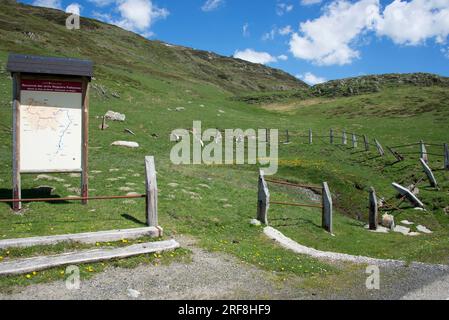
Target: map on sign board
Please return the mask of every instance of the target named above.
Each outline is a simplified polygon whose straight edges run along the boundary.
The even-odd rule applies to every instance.
[[[82,155],[82,82],[43,80],[29,80],[23,79],[21,83],[20,128],[20,172],[47,172],[70,171],[81,171]]]

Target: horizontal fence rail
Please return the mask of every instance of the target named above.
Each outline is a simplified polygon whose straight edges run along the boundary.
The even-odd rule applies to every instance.
[[[69,201],[92,200],[102,200],[125,199],[130,199],[145,198],[147,194],[140,194],[136,195],[113,196],[101,196],[79,197],[74,197],[52,198],[33,198],[25,199],[27,198],[17,199],[0,199],[0,203],[4,203],[25,202],[48,202]]]

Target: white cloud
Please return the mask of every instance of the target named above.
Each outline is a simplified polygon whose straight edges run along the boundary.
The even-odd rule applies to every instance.
[[[208,0],[203,4],[202,8],[201,6],[202,11],[207,12],[212,11],[217,9],[222,5],[224,4],[224,0]]]
[[[61,0],[36,0],[31,4],[35,6],[36,6],[52,8],[59,9],[61,9]]]
[[[449,47],[445,48],[442,48],[441,51],[445,57],[449,59]]]
[[[159,8],[153,4],[151,0],[118,0],[118,11],[121,17],[113,23],[127,30],[139,32],[143,35],[147,35],[149,31],[148,28],[158,19],[165,19],[169,14],[168,10],[163,8]]]
[[[276,5],[276,14],[279,16],[285,15],[284,14],[292,11],[294,7],[292,4],[280,3],[279,1]]]
[[[273,27],[271,31],[264,34],[263,33],[262,39],[263,41],[274,40],[275,36],[277,32],[277,28],[275,27]]]
[[[310,72],[306,72],[306,73],[298,75],[296,77],[302,80],[311,85],[314,85],[326,82],[326,79],[322,77],[319,77],[315,75]]]
[[[77,3],[72,3],[66,7],[65,12],[68,13],[74,14],[80,16],[80,13],[82,6]]]
[[[288,60],[288,56],[286,55],[279,55],[277,58],[278,60],[283,61],[287,61]]]
[[[322,16],[314,20],[309,20],[300,24],[300,33],[293,33],[290,42],[290,50],[296,58],[308,60],[319,65],[342,65],[351,63],[354,59],[358,58],[360,54],[357,50],[352,47],[355,40],[365,31],[374,29],[376,22],[379,18],[379,0],[362,0],[354,3],[346,0],[339,0],[333,2],[324,8],[324,12]]]
[[[254,63],[262,64],[266,64],[274,62],[277,62],[277,58],[265,52],[258,52],[252,49],[247,49],[243,51],[236,50],[234,54],[234,58],[236,58],[240,59]]]
[[[444,43],[449,35],[449,0],[417,0],[407,1],[395,0],[385,8],[382,19],[378,22],[377,31],[378,35],[390,37],[396,44],[413,45],[418,45],[423,44],[428,38],[434,38],[437,43]]]
[[[284,35],[283,36],[293,33],[292,27],[289,25],[287,25],[287,26],[278,30],[280,35]]]
[[[322,0],[301,0],[301,5],[307,6],[310,5],[318,4],[322,2]]]
[[[242,28],[242,33],[244,37],[249,37],[250,35],[249,28],[249,24],[247,23],[245,23]]]

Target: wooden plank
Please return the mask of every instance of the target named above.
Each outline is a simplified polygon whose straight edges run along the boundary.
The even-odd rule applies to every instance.
[[[258,190],[258,195],[257,216],[257,220],[266,225],[268,225],[268,215],[270,195],[267,183],[266,182],[264,176],[264,171],[260,169],[259,171]]]
[[[12,199],[21,199],[21,187],[20,164],[20,103],[21,105],[20,96],[20,92],[21,76],[17,73],[13,73],[13,122],[12,127],[13,131],[13,135],[12,150],[13,148],[12,171],[13,192]],[[22,208],[22,202],[14,202],[12,206],[14,212],[19,212]]]
[[[382,146],[377,139],[374,139],[377,149],[381,157],[382,155],[382,158],[385,154],[384,150]]]
[[[322,196],[322,202],[323,206],[322,213],[322,227],[331,234],[333,231],[333,225],[332,227],[333,221],[333,208],[332,197],[327,182],[323,182],[322,189],[323,187]]]
[[[370,188],[369,197],[369,229],[372,230],[377,230],[378,224],[378,206],[376,193],[374,188],[372,187]]]
[[[418,207],[424,208],[425,207],[424,205],[411,191],[404,187],[396,183],[392,183],[392,185],[399,193],[399,194],[403,196],[410,202],[414,205]]]
[[[421,157],[420,155],[421,159],[423,159],[427,164],[428,162],[428,157],[427,150],[425,144],[423,140],[421,140],[420,143],[420,151]]]
[[[425,160],[421,158],[420,161],[420,162],[427,177],[431,186],[432,187],[437,188],[438,186],[438,184],[433,173],[431,169],[425,161]]]
[[[148,236],[153,238],[162,236],[163,231],[162,228],[150,227],[145,227],[143,228],[139,228],[93,232],[72,234],[58,235],[23,238],[21,238],[0,240],[0,249],[15,248],[20,248],[47,245],[53,245],[64,242],[74,242],[88,244],[94,244],[98,242],[110,242],[119,241],[125,239],[136,239],[141,237]]]
[[[60,266],[81,264],[86,263],[92,263],[106,260],[127,258],[133,256],[176,249],[180,247],[179,243],[173,239],[172,240],[153,242],[141,244],[137,244],[125,247],[117,248],[106,248],[82,251],[66,253],[48,256],[39,256],[30,258],[7,261],[0,264],[0,276],[23,274],[47,269]]]
[[[82,114],[82,162],[81,185],[81,197],[88,197],[88,141],[89,137],[88,133],[89,121],[89,114],[88,116],[89,108],[89,82],[87,78],[83,78],[83,91]],[[82,200],[82,204],[86,205],[89,202],[86,200]]]
[[[449,147],[447,143],[445,143],[444,146],[444,165],[446,170],[449,170]]]
[[[368,139],[366,135],[363,135],[364,144],[365,148],[365,151],[369,151],[369,143]]]
[[[146,186],[146,213],[147,225],[149,226],[158,227],[158,191],[156,173],[154,157],[152,156],[146,156],[145,159],[145,164]]]

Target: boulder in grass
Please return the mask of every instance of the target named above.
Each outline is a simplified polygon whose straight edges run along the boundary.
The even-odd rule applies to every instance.
[[[122,122],[126,120],[126,116],[124,114],[120,114],[120,113],[109,110],[105,115],[105,118],[114,121],[122,121]]]
[[[386,228],[393,230],[395,227],[394,216],[388,214],[384,214],[382,217],[381,225],[385,227]]]
[[[113,146],[119,146],[131,148],[138,148],[139,146],[140,145],[136,142],[126,141],[116,141],[111,144]]]

